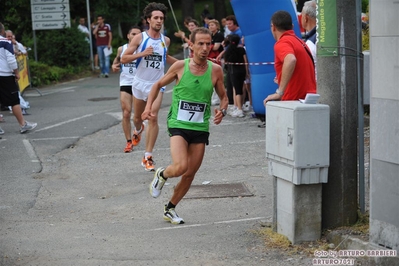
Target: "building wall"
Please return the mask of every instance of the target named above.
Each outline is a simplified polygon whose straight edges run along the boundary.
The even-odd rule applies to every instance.
[[[399,13],[399,1],[393,0],[381,0],[377,1],[370,1],[370,83],[370,160],[371,164],[370,181],[370,243],[393,249],[399,251],[399,128]]]

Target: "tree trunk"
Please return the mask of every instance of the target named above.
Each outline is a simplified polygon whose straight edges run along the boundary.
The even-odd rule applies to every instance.
[[[194,0],[181,0],[182,16],[182,20],[187,17],[189,16],[193,18],[194,18],[195,14],[194,10]],[[183,23],[183,21],[182,21],[178,23]]]
[[[214,18],[218,20],[220,22],[222,18],[226,17],[226,10],[225,1],[223,0],[214,0],[214,15],[213,13]]]

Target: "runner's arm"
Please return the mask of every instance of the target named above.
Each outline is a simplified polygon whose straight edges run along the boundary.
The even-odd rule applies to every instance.
[[[151,114],[151,110],[153,102],[154,102],[158,95],[160,89],[165,86],[169,84],[175,80],[178,81],[179,77],[179,72],[183,71],[184,67],[184,60],[179,60],[179,61],[172,65],[167,72],[161,79],[154,83],[148,96],[146,107],[141,116],[143,120],[150,119],[153,115]]]
[[[112,70],[115,72],[119,71],[120,69],[120,59],[122,50],[122,46],[120,46],[117,51],[117,55],[114,59],[112,66]]]
[[[139,58],[144,57],[153,53],[153,47],[151,46],[147,47],[143,52],[135,53],[134,52],[136,51],[140,44],[142,40],[142,34],[137,34],[132,40],[129,44],[128,47],[121,58],[120,62],[124,64],[127,63],[134,61]]]

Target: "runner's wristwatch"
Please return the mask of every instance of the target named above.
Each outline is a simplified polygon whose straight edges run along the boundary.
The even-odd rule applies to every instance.
[[[223,117],[227,115],[226,109],[221,109],[220,111],[222,112],[223,116]]]
[[[284,92],[283,92],[278,89],[276,90],[276,94],[277,94],[281,96],[285,95],[284,94]]]

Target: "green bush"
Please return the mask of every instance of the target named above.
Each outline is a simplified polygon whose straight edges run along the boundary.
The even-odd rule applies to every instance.
[[[112,64],[113,61],[117,54],[117,51],[119,47],[129,42],[127,38],[121,38],[121,37],[117,35],[113,35],[112,42],[112,48],[113,52],[110,56],[110,63]]]
[[[362,12],[365,13],[369,12],[368,11],[369,0],[362,0],[361,3]]]
[[[30,63],[31,80],[32,86],[37,87],[41,86],[42,85],[47,85],[58,81],[66,75],[68,74],[67,71],[59,67],[51,67],[46,64],[38,62],[32,61]]]
[[[362,49],[363,51],[370,50],[369,37],[369,28],[367,25],[367,28],[363,29],[362,32],[363,33],[362,36]]]
[[[85,35],[75,27],[74,27],[57,30],[40,31],[40,35],[37,39],[37,50],[38,60],[49,65],[61,67],[72,66],[89,66],[90,45],[85,41]]]
[[[50,66],[46,64],[40,62],[30,61],[29,64],[31,76],[30,75],[32,86],[39,87],[45,85],[53,84],[58,82],[67,80],[75,78],[79,78],[83,76],[87,76],[91,75],[90,67],[84,66],[79,67],[68,66],[63,68],[55,66]]]

